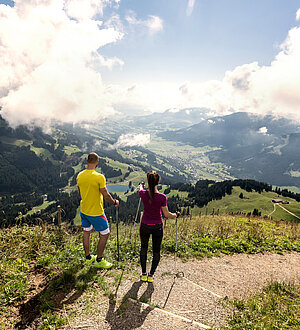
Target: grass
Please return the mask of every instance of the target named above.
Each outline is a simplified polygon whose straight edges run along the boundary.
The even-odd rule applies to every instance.
[[[167,198],[172,197],[176,197],[177,195],[182,199],[183,199],[187,198],[189,193],[185,191],[171,190],[169,194],[167,196],[169,197]]]
[[[72,155],[70,154],[76,153],[82,151],[75,145],[71,145],[69,146],[64,146],[64,152],[68,155]]]
[[[214,180],[227,179],[232,179],[232,177],[230,176],[226,165],[219,163],[211,163],[209,158],[207,154],[212,151],[218,150],[218,148],[207,146],[196,147],[188,145],[183,144],[179,142],[165,140],[156,136],[152,136],[150,144],[146,145],[148,149],[156,154],[158,158],[161,156],[169,158],[173,161],[175,158],[178,163],[185,164],[185,166],[181,166],[185,172],[191,174],[194,178],[196,173],[199,179],[210,179]],[[163,164],[166,166],[168,164]]]
[[[54,201],[47,201],[47,200],[42,203],[44,204],[39,205],[34,207],[23,216],[30,215],[36,213],[40,210],[44,210],[45,209],[50,205],[56,202]]]
[[[32,141],[27,140],[17,139],[9,137],[1,136],[1,141],[2,143],[14,145],[19,147],[24,146],[28,146],[32,144]]]
[[[81,231],[55,227],[51,225],[33,226],[26,225],[0,230],[0,326],[5,328],[13,325],[17,327],[27,314],[36,313],[35,318],[40,320],[39,326],[44,329],[57,328],[67,323],[67,319],[63,309],[64,303],[73,297],[80,298],[83,292],[91,292],[97,287],[103,295],[111,298],[121,280],[124,271],[130,274],[135,270],[130,264],[139,262],[140,239],[138,233],[138,225],[119,223],[120,262],[116,261],[117,257],[116,224],[111,225],[111,235],[105,251],[105,259],[114,260],[114,269],[107,272],[85,265]],[[205,257],[218,256],[222,253],[228,254],[235,253],[258,253],[267,251],[281,253],[288,251],[300,251],[300,224],[294,224],[233,216],[203,216],[183,219],[179,219],[178,232],[178,256],[186,259],[192,257],[200,258]],[[175,220],[168,220],[165,227],[162,248],[164,254],[175,253]],[[94,232],[91,236],[91,253],[95,254],[97,249],[98,237]],[[14,310],[27,299],[24,310],[18,317]],[[35,283],[40,276],[43,280],[40,285],[40,290]],[[31,311],[33,301],[36,308]]]
[[[81,226],[81,222],[80,211],[80,206],[79,206],[76,211],[76,215],[73,221],[75,226]]]
[[[234,309],[233,315],[226,326],[223,328],[228,329],[300,329],[300,285],[295,285],[275,282],[266,286],[262,292],[258,293],[246,301],[240,300],[235,300],[228,302]]]
[[[270,216],[275,219],[284,219],[285,221],[296,222],[300,222],[300,220],[295,217],[287,212],[279,206],[276,206],[276,211]],[[299,212],[299,206],[297,207],[285,207],[288,205],[283,205],[284,208],[291,211],[292,212],[299,217],[300,217]]]
[[[225,214],[236,213],[240,212],[245,213],[252,212],[254,208],[258,209],[261,213],[261,217],[267,216],[273,211],[274,207],[272,201],[273,198],[278,198],[277,194],[273,192],[265,192],[265,191],[260,194],[256,192],[249,193],[239,187],[233,187],[232,195],[227,195],[220,200],[214,200],[208,203],[208,205],[200,209],[201,214],[211,214],[214,210],[215,214],[219,209],[219,214]],[[294,221],[298,219],[290,215],[283,210],[279,207],[277,207],[276,211],[271,215],[274,220],[281,220]],[[300,217],[300,203],[291,198],[285,197],[284,200],[290,201],[290,204],[288,204],[287,208]],[[243,199],[239,198],[240,193],[243,193],[244,197]]]
[[[286,189],[295,193],[300,193],[300,187],[292,186],[276,186],[281,189]],[[275,189],[274,185],[273,188],[274,189]]]
[[[209,216],[195,217],[190,221],[188,217],[184,220],[179,220],[178,229],[178,255],[184,258],[191,256],[196,257],[209,257],[213,255],[239,253],[247,253],[251,254],[256,253],[272,252],[281,253],[288,251],[296,251],[300,252],[300,224],[290,224],[266,220],[258,218],[252,218],[232,216]],[[165,230],[164,239],[162,245],[164,250],[173,253],[175,250],[175,231],[174,220],[168,220]]]
[[[60,165],[60,162],[54,159],[53,158],[52,153],[48,150],[44,148],[35,147],[32,145],[31,144],[30,149],[31,151],[35,152],[35,154],[39,157],[44,158],[42,159],[46,159],[48,158],[52,163],[52,164],[56,165]]]

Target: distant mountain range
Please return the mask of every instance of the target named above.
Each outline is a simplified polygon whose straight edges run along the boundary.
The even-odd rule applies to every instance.
[[[157,112],[149,115],[129,117],[126,118],[123,123],[136,128],[144,128],[150,130],[159,131],[169,129],[179,129],[187,127],[194,124],[194,123],[198,123],[210,117],[210,110],[205,108],[185,108],[180,110],[170,109],[164,112],[160,113]]]
[[[156,168],[173,182],[182,181],[194,182],[200,178],[212,178],[218,180],[229,178],[251,179],[279,186],[294,186],[300,188],[300,128],[299,124],[287,118],[281,118],[270,115],[262,116],[240,112],[225,116],[211,117],[208,109],[190,108],[177,111],[170,110],[145,116],[126,117],[121,120],[117,118],[85,127],[65,125],[56,128],[50,137],[38,129],[32,131],[23,126],[13,130],[9,127],[7,122],[0,117],[0,170],[1,174],[0,191],[12,191],[18,190],[23,191],[34,189],[44,191],[65,186],[74,174],[72,167],[78,164],[81,155],[89,150],[95,150],[105,157],[113,159],[125,164],[134,164],[143,168]],[[158,154],[157,148],[151,150],[151,143],[142,147],[126,147],[127,151],[110,148],[123,133],[151,133],[151,141],[162,144],[160,149],[167,152]],[[185,158],[180,158],[180,153],[176,152],[176,144],[173,143],[164,148],[164,140],[175,141],[185,154]],[[200,148],[192,152],[185,148],[185,144]],[[167,148],[174,148],[174,154],[169,154]],[[218,163],[223,165],[221,174]]]
[[[274,184],[281,185],[291,185],[300,186],[300,125],[289,119],[276,117],[271,115],[263,116],[240,112],[226,116],[222,116],[205,119],[194,125],[177,130],[161,132],[159,136],[165,139],[179,142],[196,146],[213,146],[220,149],[209,153],[210,161],[223,163],[230,167],[230,174],[235,177],[240,178],[249,178]]]

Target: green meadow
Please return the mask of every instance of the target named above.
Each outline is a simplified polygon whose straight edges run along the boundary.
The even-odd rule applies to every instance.
[[[240,213],[238,212],[245,213],[253,212],[254,208],[261,212],[262,217],[270,215],[274,220],[279,220],[283,219],[289,221],[297,221],[298,219],[286,212],[277,205],[276,210],[273,214],[274,206],[272,199],[278,198],[289,201],[290,204],[283,205],[284,207],[299,217],[300,217],[300,204],[293,199],[286,197],[279,196],[273,192],[265,192],[265,191],[260,194],[256,192],[248,192],[244,190],[239,187],[233,187],[232,195],[227,195],[219,200],[214,200],[208,203],[208,205],[203,207],[199,210],[202,214],[208,214],[217,213],[221,214]],[[243,195],[243,200],[238,196],[242,193]],[[195,207],[195,213],[192,214],[198,214],[198,211]]]

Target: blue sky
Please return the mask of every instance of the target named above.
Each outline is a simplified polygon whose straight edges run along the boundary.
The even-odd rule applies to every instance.
[[[25,123],[40,125],[58,118],[66,122],[77,122],[93,120],[120,114],[132,115],[194,107],[210,109],[212,115],[223,115],[239,111],[253,112],[263,114],[270,113],[293,116],[300,121],[300,0],[290,0],[148,0],[26,0],[0,1],[0,96],[1,114],[14,126]]]
[[[150,1],[131,0],[120,2],[119,15],[124,18],[129,10],[133,10],[140,19],[147,19],[148,15],[154,15],[160,17],[163,21],[163,29],[153,35],[141,34],[130,32],[118,44],[111,44],[102,49],[102,53],[111,56],[116,54],[125,61],[122,72],[105,73],[104,77],[115,82],[122,80],[139,80],[162,79],[198,81],[222,78],[226,70],[230,70],[239,65],[256,61],[261,65],[269,65],[278,51],[278,47],[284,40],[290,28],[295,25],[295,14],[300,5],[300,1],[260,0],[243,1],[239,0],[196,0],[191,15],[187,16],[186,11],[188,1],[178,0],[154,0]]]

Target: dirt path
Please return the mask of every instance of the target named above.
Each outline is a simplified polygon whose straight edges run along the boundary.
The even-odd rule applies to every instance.
[[[285,208],[280,204],[277,205],[280,206],[283,210],[292,215],[298,219],[300,219],[299,217]]]
[[[105,298],[93,297],[93,313],[79,313],[65,329],[184,329],[197,329],[209,326],[216,329],[226,322],[229,311],[225,309],[219,297],[240,298],[245,298],[258,291],[270,281],[280,281],[295,283],[300,283],[300,253],[291,253],[286,255],[271,254],[222,256],[224,257],[189,261],[185,263],[178,260],[177,269],[184,272],[184,277],[175,279],[171,273],[174,271],[174,259],[170,257],[163,257],[159,266],[153,284],[142,283],[138,280],[138,276],[134,277],[130,274],[125,276],[117,292],[117,300]],[[83,308],[78,300],[73,307],[78,311]],[[169,313],[161,311],[162,308]]]
[[[274,203],[273,202],[273,207],[274,207],[272,212],[268,214],[268,218],[269,217],[276,211],[276,205],[278,204]]]

